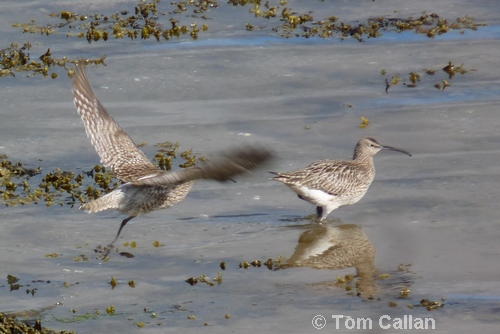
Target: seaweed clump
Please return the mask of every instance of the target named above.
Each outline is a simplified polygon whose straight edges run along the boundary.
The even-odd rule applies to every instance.
[[[103,195],[110,192],[123,183],[108,169],[101,165],[96,165],[89,170],[76,172],[71,170],[65,171],[58,168],[42,176],[42,167],[32,168],[26,168],[21,161],[14,163],[5,155],[0,155],[0,202],[7,206],[12,206],[45,203],[47,207],[57,204],[61,206],[67,205],[72,207],[77,204],[83,204],[98,198]],[[172,171],[173,160],[177,158],[177,151],[180,145],[167,142],[158,144],[159,152],[153,160],[161,170]],[[181,160],[179,164],[179,168],[187,168],[207,159],[203,156],[196,156],[190,149],[179,153]]]
[[[471,69],[467,70],[463,63],[457,67],[452,61],[449,61],[448,65],[444,66],[441,70],[447,74],[447,80],[443,79],[439,82],[433,85],[436,89],[443,91],[452,85],[448,80],[451,80],[457,73],[463,75],[471,71],[476,71],[476,69]],[[408,81],[404,81],[403,85],[409,88],[413,88],[417,87],[418,83],[424,79],[423,75],[416,71],[412,71],[408,73]],[[399,74],[395,74],[390,78],[386,77],[385,81],[386,87],[385,89],[387,94],[390,87],[393,86],[398,85],[402,80]],[[422,71],[430,77],[435,77],[437,73],[443,73],[434,69],[430,69],[424,68]],[[381,72],[382,75],[386,75],[387,72],[384,68]]]
[[[62,334],[72,334],[76,332],[59,331],[61,332],[48,329],[42,327],[40,320],[36,320],[33,325],[16,320],[15,317],[11,317],[0,312],[0,333],[30,333],[53,334],[59,333]]]
[[[24,33],[46,36],[54,35],[64,35],[69,38],[74,37],[81,39],[86,39],[88,43],[99,42],[105,42],[112,38],[117,39],[127,38],[131,40],[155,38],[158,42],[162,40],[168,40],[188,35],[194,40],[198,39],[198,34],[202,31],[207,31],[209,27],[206,23],[199,26],[194,22],[187,24],[183,24],[173,16],[185,12],[189,6],[195,7],[194,13],[202,13],[207,11],[211,8],[218,8],[217,0],[174,2],[169,5],[173,7],[164,12],[159,9],[160,0],[141,1],[132,10],[126,9],[112,13],[88,13],[80,14],[65,10],[48,15],[51,20],[61,20],[54,23],[38,23],[33,19],[25,23],[13,22],[12,27],[22,29]],[[67,66],[80,61],[76,59],[70,59],[65,56],[59,58],[53,57],[50,48],[37,59],[32,59],[28,52],[32,47],[32,43],[28,42],[20,46],[15,42],[0,51],[0,76],[15,76],[15,72],[30,72],[29,76],[41,74],[45,77],[57,78],[58,74],[50,69],[57,66],[65,68],[70,79],[74,74],[74,67]],[[97,59],[90,59],[86,62],[98,65],[105,65],[106,54]],[[160,18],[170,15],[166,22]],[[208,19],[205,15],[203,19]]]
[[[182,24],[172,16],[186,12],[188,6],[196,6],[195,13],[201,13],[213,8],[218,8],[217,0],[171,2],[169,10],[163,12],[159,8],[160,0],[141,1],[131,10],[122,10],[115,13],[88,13],[80,14],[69,11],[63,11],[50,14],[49,17],[63,21],[53,24],[38,24],[33,20],[27,23],[14,23],[13,27],[22,28],[24,33],[48,35],[55,34],[64,34],[68,37],[84,38],[90,43],[100,41],[107,41],[112,38],[118,39],[127,38],[133,40],[140,39],[144,40],[154,38],[158,41],[179,38],[184,35],[188,35],[194,40],[198,39],[198,32],[208,30],[208,25],[204,24],[200,28],[196,23]],[[169,24],[164,23],[159,19],[170,14]]]
[[[32,43],[28,42],[21,46],[17,43],[13,43],[4,49],[0,50],[0,61],[1,67],[0,72],[0,76],[15,76],[15,72],[29,72],[28,76],[35,75],[42,75],[47,78],[49,75],[54,79],[58,77],[57,72],[48,73],[56,67],[60,67],[65,68],[70,79],[74,74],[74,67],[69,65],[82,61],[75,59],[68,59],[67,57],[57,58],[53,57],[50,48],[37,59],[31,57],[29,52],[32,47]],[[104,55],[98,59],[90,59],[84,60],[88,64],[102,65],[106,66],[105,62],[106,56]]]
[[[64,10],[50,14],[48,19],[59,21],[38,23],[33,19],[26,23],[13,22],[12,27],[22,29],[23,33],[38,34],[42,36],[61,35],[71,38],[85,39],[88,43],[103,42],[113,39],[146,40],[167,41],[185,36],[197,40],[200,33],[209,31],[208,23],[199,24],[195,21],[185,22],[187,18],[209,20],[210,11],[219,8],[218,0],[190,0],[166,2],[161,3],[160,0],[139,1],[133,8],[127,8],[111,13],[80,13]],[[476,22],[474,17],[468,15],[454,19],[447,19],[436,13],[423,12],[417,17],[371,17],[359,20],[354,23],[345,22],[332,13],[322,14],[319,20],[313,11],[299,13],[288,6],[288,0],[282,0],[274,2],[257,0],[230,0],[225,4],[240,7],[250,5],[249,14],[271,23],[270,33],[286,38],[300,37],[307,38],[319,37],[324,39],[338,37],[342,40],[350,38],[363,42],[367,39],[380,37],[385,32],[402,32],[411,31],[432,38],[456,30],[463,34],[467,30],[475,30],[487,24]],[[16,72],[25,71],[53,78],[59,77],[56,72],[49,73],[54,65],[66,68],[68,75],[73,76],[74,68],[68,68],[66,64],[78,61],[64,57],[56,58],[52,56],[50,48],[36,60],[30,59],[28,52],[32,45],[28,42],[20,46],[14,43],[2,50],[0,76],[14,76]],[[266,30],[266,25],[257,26],[247,22],[241,27],[249,31]],[[105,54],[101,58],[89,61],[104,66]]]
[[[475,30],[487,24],[475,22],[475,18],[471,16],[460,17],[453,21],[443,18],[436,13],[429,13],[424,12],[418,17],[399,18],[395,17],[372,17],[360,23],[352,24],[344,22],[336,15],[328,15],[318,20],[314,18],[313,12],[299,13],[288,7],[286,1],[280,1],[278,5],[271,5],[268,0],[262,5],[262,0],[229,0],[228,2],[235,6],[244,6],[248,4],[253,6],[249,12],[255,16],[270,20],[275,18],[280,20],[281,24],[272,28],[274,32],[285,38],[302,37],[306,38],[319,37],[324,39],[339,36],[343,40],[350,37],[362,42],[367,38],[376,38],[382,36],[383,32],[392,30],[397,32],[414,31],[419,34],[423,34],[430,38],[434,38],[453,30],[460,30],[460,33],[464,33],[466,29]],[[245,28],[249,31],[257,30],[254,25],[247,23]]]

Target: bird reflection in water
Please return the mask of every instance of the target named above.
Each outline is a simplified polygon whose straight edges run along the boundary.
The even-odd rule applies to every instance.
[[[328,224],[322,224],[314,227],[303,232],[300,236],[294,254],[285,262],[281,264],[280,268],[301,267],[308,267],[318,269],[324,269],[337,270],[351,267],[355,267],[357,271],[357,280],[356,287],[358,291],[358,296],[365,298],[372,299],[376,297],[379,291],[379,286],[376,280],[376,275],[377,271],[374,264],[375,256],[375,248],[360,226],[353,224],[346,224],[338,226],[332,226]]]

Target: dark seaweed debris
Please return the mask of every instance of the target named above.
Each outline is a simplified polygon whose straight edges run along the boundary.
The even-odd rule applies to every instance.
[[[222,284],[222,273],[220,272],[219,271],[217,277],[213,278],[213,280],[210,280],[207,276],[203,274],[201,275],[197,278],[191,277],[184,281],[192,286],[196,285],[199,281],[213,287],[213,286],[217,285],[215,283],[218,285]]]
[[[76,332],[59,331],[60,332],[45,328],[42,327],[40,320],[35,321],[34,325],[18,321],[13,317],[0,313],[0,333],[30,333],[53,334],[59,333],[62,334],[71,334]]]
[[[207,31],[209,27],[206,23],[199,26],[194,22],[187,24],[183,24],[172,15],[185,12],[189,6],[193,6],[196,13],[202,13],[209,9],[218,7],[217,1],[207,0],[200,2],[191,1],[175,3],[171,3],[172,9],[165,12],[160,11],[158,7],[160,0],[148,1],[141,1],[131,10],[125,9],[115,13],[90,13],[80,14],[65,10],[49,15],[49,20],[59,20],[59,22],[46,22],[39,24],[33,19],[26,23],[13,23],[11,27],[23,29],[23,33],[35,34],[43,36],[49,36],[53,34],[62,34],[69,38],[75,36],[80,39],[85,38],[88,43],[101,41],[105,42],[112,38],[119,39],[127,37],[131,40],[155,38],[158,42],[162,40],[168,40],[188,35],[194,40],[198,39],[198,33]],[[80,61],[76,59],[71,59],[65,56],[58,58],[53,56],[50,47],[36,59],[31,58],[28,51],[33,47],[29,41],[20,46],[15,42],[0,51],[0,76],[15,76],[15,72],[28,72],[29,76],[38,74],[56,79],[59,75],[55,72],[50,73],[57,66],[66,69],[68,76],[73,78],[74,68],[67,66]],[[106,54],[97,59],[88,59],[87,63],[99,65],[105,65]]]
[[[64,34],[69,37],[85,38],[89,43],[101,41],[107,41],[111,38],[120,39],[125,37],[133,40],[155,38],[158,42],[162,40],[169,40],[175,37],[179,38],[184,35],[188,35],[194,40],[198,39],[199,31],[208,31],[208,24],[203,24],[200,28],[195,22],[188,24],[183,24],[178,20],[174,18],[175,14],[180,14],[186,12],[188,7],[195,7],[194,13],[202,13],[218,6],[217,1],[210,0],[200,1],[189,1],[166,3],[171,6],[163,11],[159,8],[160,0],[139,2],[132,10],[127,9],[112,13],[88,13],[80,14],[65,10],[50,14],[51,18],[60,22],[45,24],[38,24],[33,20],[27,23],[14,23],[12,27],[22,28],[24,33],[47,35],[56,34]]]
[[[138,2],[133,8],[125,8],[114,13],[77,13],[63,9],[49,15],[48,22],[37,23],[34,19],[24,23],[14,22],[11,27],[23,29],[23,33],[36,34],[40,36],[61,35],[71,38],[85,39],[88,43],[105,42],[111,39],[129,39],[130,41],[156,39],[158,43],[187,35],[197,41],[199,33],[208,31],[209,27],[208,23],[198,24],[194,19],[210,20],[215,18],[207,16],[220,7],[217,0],[207,0],[201,1],[191,0],[167,2],[162,3],[158,0]],[[383,16],[357,20],[352,23],[344,21],[333,13],[326,13],[317,14],[312,11],[298,12],[288,6],[288,0],[282,0],[273,2],[257,0],[230,0],[225,4],[243,8],[247,5],[251,10],[244,9],[251,15],[262,20],[262,26],[242,22],[241,28],[250,31],[267,31],[271,34],[287,38],[301,37],[306,38],[318,37],[323,39],[337,37],[341,39],[353,38],[363,43],[367,39],[380,37],[385,32],[413,31],[431,38],[456,30],[463,34],[467,30],[475,30],[487,24],[476,22],[474,17],[470,16],[459,17],[453,20],[444,18],[440,14],[423,12],[417,17],[395,17]],[[54,79],[60,77],[53,69],[57,66],[66,68],[68,76],[72,77],[75,69],[67,66],[79,60],[52,56],[50,47],[38,57],[40,61],[31,58],[28,52],[32,47],[31,43],[27,42],[20,46],[16,42],[1,50],[0,69],[0,76],[15,76],[15,72],[28,72],[30,76],[40,74]],[[100,58],[88,61],[103,66],[104,65],[105,54]],[[268,23],[271,28],[265,28]]]
[[[67,57],[57,58],[53,58],[50,48],[47,51],[37,58],[33,59],[28,51],[32,48],[32,44],[29,41],[21,46],[17,43],[13,43],[4,49],[0,50],[0,61],[1,67],[0,72],[0,76],[11,76],[15,77],[15,72],[29,72],[28,76],[37,75],[42,75],[46,77],[50,76],[55,79],[58,75],[53,71],[50,75],[50,71],[57,67],[61,67],[65,69],[70,79],[74,74],[74,64],[82,61],[77,59],[68,59]],[[100,59],[89,59],[85,60],[86,64],[106,65],[104,61],[106,57],[104,54]]]
[[[263,5],[261,0],[229,0],[228,2],[236,6],[252,5],[253,7],[249,12],[256,17],[261,17],[268,20],[279,20],[281,24],[273,27],[272,31],[285,38],[301,37],[308,38],[314,37],[327,38],[338,36],[343,40],[350,37],[362,42],[367,38],[376,38],[382,36],[382,32],[393,31],[398,32],[413,31],[431,38],[444,34],[452,30],[459,30],[463,34],[466,29],[475,30],[487,24],[475,22],[475,18],[471,16],[460,17],[454,20],[448,20],[435,13],[424,12],[418,17],[399,18],[395,17],[374,17],[357,21],[362,23],[352,24],[340,20],[338,16],[333,14],[325,16],[318,20],[314,18],[312,10],[300,14],[287,6],[287,1],[280,1],[278,5],[273,5],[267,0]],[[250,31],[258,30],[252,24],[246,23],[246,29]]]
[[[0,202],[7,206],[12,206],[45,203],[47,207],[57,204],[61,206],[67,205],[72,207],[86,203],[110,192],[122,184],[112,172],[101,165],[97,165],[86,171],[64,171],[59,168],[42,176],[42,167],[26,168],[21,161],[14,163],[5,155],[0,155]],[[178,143],[167,143],[158,144],[159,151],[154,160],[160,169],[170,171],[172,167],[172,160],[177,158]],[[206,157],[194,155],[191,149],[179,154],[181,159],[180,168],[186,168],[195,165],[197,161],[204,161]]]
[[[438,73],[442,74],[442,72],[434,69],[428,69],[426,68],[421,70],[428,75],[427,79],[420,73],[416,71],[412,71],[408,73],[408,81],[403,82],[403,85],[409,88],[413,88],[417,87],[420,82],[424,79],[428,83],[431,76],[434,84],[436,79],[438,80],[444,77],[444,76],[439,77]],[[463,75],[471,71],[476,71],[475,69],[471,69],[467,70],[463,63],[457,67],[452,61],[449,61],[448,65],[444,66],[441,70],[446,73],[447,80],[451,80],[457,73]],[[387,94],[389,89],[392,86],[398,85],[402,80],[399,74],[396,74],[391,77],[385,77],[385,90]],[[443,91],[452,85],[445,79],[443,79],[433,86],[438,89]],[[384,68],[381,72],[382,76],[388,73]]]
[[[22,28],[24,33],[47,35],[56,34],[64,34],[68,37],[84,38],[90,43],[100,41],[106,41],[111,38],[119,39],[127,37],[133,40],[154,38],[158,41],[189,35],[196,40],[199,32],[208,30],[208,24],[203,24],[200,28],[196,22],[189,24],[182,24],[178,19],[180,15],[208,20],[206,13],[219,7],[218,1],[214,0],[199,1],[191,0],[170,2],[161,5],[159,0],[137,3],[134,11],[124,10],[112,14],[108,13],[89,13],[81,14],[65,11],[54,13],[49,16],[54,19],[58,19],[62,22],[37,25],[34,19],[27,23],[14,23],[13,27]],[[330,38],[338,35],[342,39],[351,37],[363,42],[365,38],[375,38],[381,36],[384,31],[414,31],[432,38],[446,33],[452,30],[459,30],[462,34],[466,29],[475,30],[487,24],[475,22],[475,18],[471,16],[459,17],[454,20],[446,19],[436,13],[423,12],[420,16],[403,18],[393,17],[374,17],[357,21],[362,23],[352,24],[340,20],[338,16],[331,13],[319,19],[315,19],[311,10],[301,14],[288,7],[288,1],[282,0],[273,4],[267,1],[263,4],[261,0],[230,0],[226,3],[236,6],[253,6],[249,11],[250,15],[262,18],[270,22],[280,21],[280,24],[270,28],[274,32],[285,38],[298,37],[313,37]],[[249,31],[265,29],[265,26],[256,27],[249,23],[245,23],[245,27]],[[188,14],[192,8],[192,15]],[[165,20],[160,19],[165,16]]]

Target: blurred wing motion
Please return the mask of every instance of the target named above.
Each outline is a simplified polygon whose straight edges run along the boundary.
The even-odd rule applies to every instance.
[[[243,146],[245,147],[234,148],[219,157],[192,168],[187,169],[174,172],[168,172],[156,170],[154,175],[148,175],[131,182],[135,185],[142,186],[166,186],[179,184],[185,182],[202,179],[210,179],[218,181],[228,181],[233,177],[247,172],[253,170],[262,164],[269,161],[274,156],[271,152],[265,148],[252,146]]]
[[[136,180],[147,175],[158,173],[158,168],[153,164],[114,120],[108,113],[104,107],[96,97],[85,72],[85,66],[81,65],[77,65],[73,82],[73,87],[74,101],[78,112],[84,123],[86,132],[101,159],[101,163],[105,166],[110,168],[123,182],[130,182]]]
[[[120,179],[126,183],[99,198],[81,206],[81,208],[89,212],[96,212],[109,209],[116,209],[128,215],[122,222],[115,238],[104,255],[106,257],[120,235],[122,229],[129,221],[138,215],[161,209],[167,208],[183,200],[188,193],[195,179],[211,179],[219,181],[226,181],[237,175],[250,171],[272,158],[272,154],[269,150],[253,146],[246,146],[232,149],[218,158],[195,167],[175,172],[166,172],[159,169],[144,154],[107,112],[95,95],[86,74],[84,66],[77,64],[73,84],[74,101],[78,112],[82,119],[88,136],[101,159],[101,163],[110,168]]]

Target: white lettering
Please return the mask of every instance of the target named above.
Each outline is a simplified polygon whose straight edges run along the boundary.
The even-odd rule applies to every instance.
[[[348,318],[346,319],[344,324],[346,329],[354,329],[356,325],[356,323],[354,319],[352,318]]]
[[[358,318],[357,321],[357,329],[372,329],[372,319],[368,318]]]
[[[387,320],[391,320],[391,317],[387,315],[384,315],[379,318],[379,324],[380,328],[385,329],[390,329],[391,327],[391,325],[390,324],[386,325],[383,324],[383,320],[385,319]]]
[[[424,329],[423,325],[423,321],[422,318],[416,318],[415,321],[414,325],[415,327],[413,328],[418,329]]]
[[[425,318],[425,329],[429,329],[428,323],[431,322],[432,324],[431,329],[435,329],[435,319],[433,318]]]
[[[392,318],[388,315],[382,315],[379,319],[378,324],[381,329],[409,330],[414,329],[436,329],[435,318],[415,318],[411,315],[404,315],[399,318]],[[349,316],[339,315],[332,315],[332,318],[335,319],[335,328],[340,330],[340,319],[344,319],[344,327],[349,330],[354,329],[373,329],[373,320],[370,318],[353,318]]]
[[[413,328],[412,323],[412,319],[413,321],[412,315],[404,315],[404,329],[411,329]]]
[[[335,326],[337,327],[335,327],[338,331],[339,327],[339,319],[344,318],[344,316],[342,315],[332,315],[332,318],[335,319]]]
[[[403,322],[401,318],[395,318],[393,322],[393,328],[396,329],[404,329],[404,327]]]

